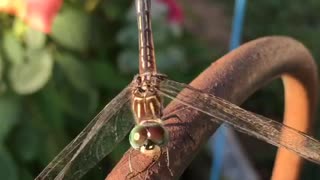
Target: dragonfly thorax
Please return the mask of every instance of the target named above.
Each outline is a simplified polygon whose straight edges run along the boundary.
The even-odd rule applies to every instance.
[[[134,85],[132,91],[132,98],[131,102],[132,106],[132,110],[134,114],[137,124],[139,124],[143,122],[143,121],[156,120],[160,119],[162,115],[163,106],[162,105],[162,100],[160,96],[157,91],[159,87],[159,82],[161,79],[157,76],[149,74],[145,74],[147,75],[140,75],[136,77],[134,81]]]

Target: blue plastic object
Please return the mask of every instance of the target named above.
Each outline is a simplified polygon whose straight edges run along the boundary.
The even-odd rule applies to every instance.
[[[213,166],[212,166],[210,179],[213,180],[219,180],[222,173],[222,169],[224,160],[224,151],[226,147],[225,127],[226,128],[227,128],[224,123],[220,128],[219,127],[215,134],[210,140],[210,144],[212,149],[212,153],[214,158]],[[240,45],[242,32],[243,28],[243,24],[246,6],[246,0],[235,0],[234,14],[232,27],[232,31],[230,45],[229,49],[232,50],[236,48]]]

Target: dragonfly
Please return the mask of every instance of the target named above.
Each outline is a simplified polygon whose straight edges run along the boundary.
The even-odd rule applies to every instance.
[[[119,144],[131,130],[129,137],[129,141],[133,149],[137,150],[144,154],[153,155],[164,149],[169,141],[169,134],[163,122],[162,113],[164,105],[163,98],[167,98],[208,116],[208,120],[221,124],[226,123],[237,130],[279,147],[283,147],[296,153],[306,159],[318,164],[320,164],[320,142],[304,133],[265,117],[247,111],[223,99],[207,93],[185,84],[168,79],[166,75],[161,74],[157,71],[153,39],[151,24],[151,0],[135,0],[137,19],[139,42],[139,73],[128,86],[124,89],[96,115],[83,131],[52,160],[48,165],[36,178],[36,180],[44,180],[79,179],[82,177],[112,151],[116,144]]]

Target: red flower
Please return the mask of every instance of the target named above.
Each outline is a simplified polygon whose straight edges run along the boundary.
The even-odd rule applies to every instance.
[[[167,5],[169,10],[169,14],[168,17],[169,21],[176,23],[182,23],[183,19],[183,13],[181,7],[177,4],[175,0],[158,0],[160,1]]]
[[[21,18],[28,24],[32,27],[46,33],[50,33],[53,20],[61,6],[63,0],[0,0],[0,11],[2,11],[13,14]]]

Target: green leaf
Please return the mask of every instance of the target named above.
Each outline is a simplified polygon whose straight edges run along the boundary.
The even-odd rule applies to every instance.
[[[14,162],[11,156],[7,151],[2,148],[0,148],[0,179],[7,180],[18,180],[18,168]]]
[[[123,7],[126,6],[127,1],[117,1],[116,3],[113,1],[102,1],[100,8],[101,6],[104,14],[108,19],[115,20],[122,18],[123,18]]]
[[[30,122],[26,123],[22,123],[12,136],[12,143],[11,141],[10,146],[11,144],[15,153],[21,160],[27,162],[35,159],[40,148],[40,135],[37,130],[36,132],[30,124]]]
[[[25,41],[28,48],[33,49],[38,49],[42,48],[45,44],[46,39],[46,35],[43,33],[39,31],[35,30],[34,29],[29,27],[25,36]]]
[[[84,120],[87,122],[88,118],[92,117],[94,114],[92,113],[96,110],[98,103],[99,98],[98,92],[96,89],[92,89],[88,90],[85,92],[76,91],[72,88],[68,88],[66,85],[60,93],[61,101],[61,105],[66,113],[70,115],[76,119],[77,123],[79,122],[79,119]]]
[[[29,51],[27,61],[22,63],[16,64],[11,67],[9,73],[9,80],[12,87],[15,92],[22,95],[31,94],[39,90],[44,87],[49,80],[52,74],[53,64],[53,60],[50,53],[45,50],[41,50],[35,51]]]
[[[77,89],[82,92],[86,92],[92,88],[92,83],[91,85],[89,73],[86,66],[79,60],[76,57],[69,53],[61,53],[56,57],[58,65],[60,66],[67,78],[73,86]]]
[[[4,63],[1,55],[0,57],[0,82],[1,82],[3,74],[4,67]]]
[[[136,25],[137,24],[134,24],[121,29],[117,35],[116,40],[119,44],[127,48],[130,48],[136,50],[138,49],[138,31]]]
[[[153,19],[166,19],[167,17],[168,11],[169,11],[168,7],[165,3],[158,1],[154,1],[154,4],[153,2],[151,9],[152,7],[152,15]]]
[[[137,51],[130,50],[126,50],[121,53],[118,59],[118,64],[121,71],[127,73],[137,73],[138,71],[138,66],[139,68],[138,62],[139,52]]]
[[[164,21],[156,20],[154,24],[153,30],[153,34],[155,46],[156,48],[160,46],[168,46],[168,44],[171,44],[174,39],[174,38],[170,36],[171,34],[170,30],[171,31],[169,26],[165,23],[167,21]]]
[[[22,45],[19,41],[13,34],[9,33],[5,33],[4,35],[3,44],[4,51],[6,55],[6,56],[12,63],[17,64],[22,63],[24,58],[24,50]]]
[[[20,174],[20,178],[18,179],[25,180],[34,180],[34,178],[30,172],[29,172],[25,169],[20,169],[19,176]]]
[[[170,46],[160,51],[159,51],[156,57],[157,57],[158,68],[163,71],[167,71],[168,70],[185,68],[186,65],[185,58],[186,60],[185,55],[182,49],[176,46]]]
[[[89,16],[82,11],[70,7],[66,7],[64,11],[57,16],[55,21],[54,21],[52,34],[52,38],[60,44],[65,47],[73,50],[80,51],[87,49],[89,40],[89,31],[90,25]]]
[[[20,103],[18,99],[13,96],[1,96],[0,101],[0,143],[3,142],[7,135],[17,122],[18,121],[18,117],[20,110]]]
[[[37,105],[39,109],[41,115],[38,115],[44,118],[43,119],[48,122],[48,126],[49,125],[51,130],[53,130],[60,135],[64,135],[62,131],[63,131],[65,127],[64,126],[65,122],[63,118],[63,111],[62,109],[60,99],[63,97],[60,97],[59,92],[62,88],[56,85],[54,81],[50,81],[46,87],[40,92],[37,95]]]
[[[5,66],[4,68],[4,63],[1,55],[0,58],[0,95],[4,93],[5,92],[7,88],[6,89],[6,85],[2,78],[3,78],[4,72]]]
[[[129,82],[130,81],[126,79],[121,76],[120,77],[120,73],[116,72],[113,66],[107,62],[103,61],[92,61],[94,62],[90,63],[91,67],[92,68],[90,68],[93,79],[97,85],[101,87],[101,86],[107,89],[120,89],[126,86]]]
[[[96,9],[96,8],[100,2],[102,0],[86,0],[85,3],[85,7],[86,11],[90,12]]]

